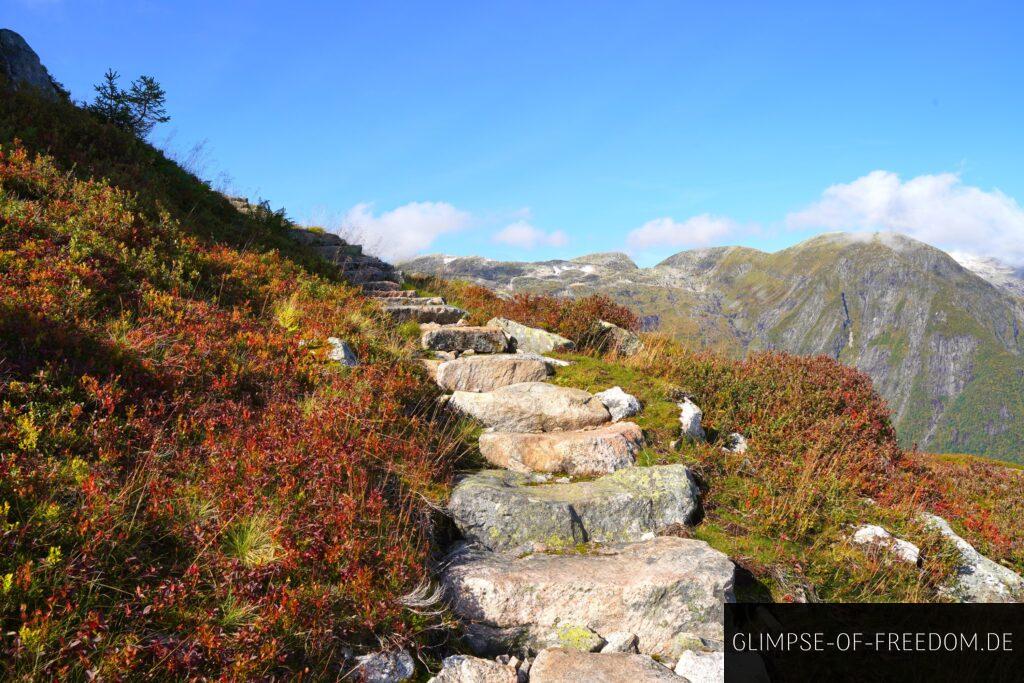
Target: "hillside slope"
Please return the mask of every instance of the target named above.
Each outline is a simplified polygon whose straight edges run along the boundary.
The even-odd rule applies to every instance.
[[[1024,317],[1024,299],[968,270],[944,252],[904,236],[889,234],[862,236],[836,234],[822,236],[770,255],[740,246],[684,251],[651,268],[639,269],[625,255],[584,256],[574,260],[537,263],[501,263],[473,257],[426,256],[402,265],[407,270],[468,279],[500,291],[541,292],[574,296],[601,292],[635,308],[650,329],[659,329],[692,346],[739,354],[754,350],[783,350],[800,354],[825,354],[866,372],[890,404],[903,443],[938,452],[968,452],[1017,461],[1024,459]]]

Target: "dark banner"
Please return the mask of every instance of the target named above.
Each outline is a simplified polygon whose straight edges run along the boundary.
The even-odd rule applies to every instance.
[[[727,604],[725,618],[725,678],[726,682],[769,681],[856,681],[861,682],[884,681],[1024,681],[1024,605],[890,604]]]

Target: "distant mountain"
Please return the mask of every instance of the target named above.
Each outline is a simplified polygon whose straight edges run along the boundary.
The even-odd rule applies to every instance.
[[[683,251],[650,268],[639,268],[624,254],[600,254],[539,263],[501,262],[476,257],[424,256],[401,265],[404,270],[468,279],[499,291],[558,293],[573,296],[602,292],[636,309],[649,329],[658,329],[697,346],[738,354],[757,349],[777,349],[802,354],[826,354],[866,372],[889,403],[903,441],[929,451],[974,453],[1024,462],[1024,279],[1019,272],[992,260],[950,255],[924,243],[894,233],[859,234],[827,234],[772,254],[738,246]]]

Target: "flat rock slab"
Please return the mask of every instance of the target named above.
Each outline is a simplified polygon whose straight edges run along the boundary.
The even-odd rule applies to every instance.
[[[537,328],[529,327],[520,323],[504,318],[492,318],[486,325],[503,329],[512,342],[515,349],[521,352],[542,354],[554,351],[567,351],[575,348],[575,344],[570,340],[562,336]]]
[[[626,631],[638,635],[640,652],[675,661],[685,648],[685,639],[694,635],[721,641],[723,637],[724,602],[732,600],[734,567],[727,557],[702,541],[660,536],[652,540],[597,549],[590,554],[538,554],[517,558],[463,545],[450,557],[442,579],[455,613],[467,623],[467,643],[479,653],[499,653],[518,646],[541,650],[548,636],[561,623],[581,624],[600,634]]]
[[[610,422],[610,414],[600,401],[588,392],[582,390],[555,386],[540,382],[528,382],[503,387],[490,392],[478,393],[457,391],[452,394],[448,404],[459,411],[473,417],[489,427],[499,431],[516,432],[544,432],[581,429]]]
[[[462,655],[453,655],[444,659],[442,669],[437,675],[429,679],[428,683],[518,683],[517,671],[512,667],[493,661]]]
[[[684,680],[647,655],[623,653],[587,653],[561,648],[551,648],[539,653],[530,670],[530,683],[639,683],[651,682],[680,683]]]
[[[373,281],[362,283],[361,286],[363,290],[368,292],[397,291],[401,290],[401,286],[399,283],[391,281],[384,280],[382,281]]]
[[[382,297],[373,297],[379,299],[382,304],[389,307],[398,306],[442,306],[447,304],[442,297],[421,297],[417,296],[405,297],[393,297],[386,296]]]
[[[590,542],[612,543],[639,540],[671,525],[689,523],[698,506],[699,491],[688,469],[682,465],[631,467],[593,480],[567,483],[532,484],[530,476],[504,470],[486,470],[466,476],[454,487],[447,509],[464,537],[494,551],[505,552],[530,552],[536,545],[551,550],[559,550]]]
[[[423,323],[452,324],[463,318],[467,313],[463,310],[452,306],[442,305],[409,305],[404,303],[396,305],[390,305],[385,307],[386,312],[397,322],[413,321]]]
[[[644,446],[643,432],[635,423],[621,422],[583,430],[540,433],[488,432],[481,435],[479,442],[480,452],[487,461],[499,467],[522,473],[535,472],[567,474],[573,476],[595,476],[609,473],[634,465],[636,455]]]
[[[476,353],[488,354],[503,353],[508,349],[508,340],[505,334],[501,329],[493,327],[465,326],[448,325],[431,328],[424,331],[421,338],[421,345],[424,349],[437,351],[456,352],[472,351]]]
[[[408,299],[417,297],[417,293],[413,290],[404,290],[397,289],[393,290],[366,290],[370,293],[372,293],[374,299],[388,299],[403,298]]]
[[[459,391],[480,392],[489,391],[517,383],[542,381],[553,373],[553,367],[544,360],[521,356],[517,354],[482,354],[463,357],[442,363],[438,368],[437,383],[445,391]]]

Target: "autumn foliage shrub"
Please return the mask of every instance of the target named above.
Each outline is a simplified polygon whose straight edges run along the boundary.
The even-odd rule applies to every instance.
[[[58,127],[30,133],[110,171],[119,183],[82,177],[86,174],[8,140],[0,150],[0,678],[83,679],[335,677],[351,662],[350,655],[388,643],[416,645],[444,617],[416,615],[400,599],[424,579],[431,550],[432,497],[447,480],[458,441],[433,419],[434,390],[410,359],[409,344],[380,319],[379,309],[355,291],[276,249],[281,225],[222,211],[218,197],[193,179],[124,167],[106,151],[159,156],[87,119],[53,122],[41,108],[40,124]],[[353,344],[363,364],[351,370],[326,361],[324,339],[341,335]],[[6,110],[0,130],[23,128],[20,113]],[[285,303],[292,308],[287,326],[276,313]],[[193,199],[203,212],[182,210]],[[82,133],[69,141],[60,131]]]
[[[585,344],[598,321],[603,320],[632,331],[638,330],[640,326],[639,317],[629,309],[602,295],[597,295],[575,298],[519,293],[506,297],[500,297],[486,288],[463,281],[449,281],[432,277],[420,277],[410,279],[416,287],[446,298],[451,303],[469,310],[471,324],[483,324],[495,317],[507,318],[530,326],[539,327]]]

